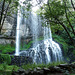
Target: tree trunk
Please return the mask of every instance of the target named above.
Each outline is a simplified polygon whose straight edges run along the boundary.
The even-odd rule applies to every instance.
[[[1,25],[2,25],[2,28],[4,23],[4,22],[7,15],[8,7],[9,9],[10,1],[6,9],[4,17]]]
[[[0,19],[0,34],[1,32],[2,27],[1,24],[4,11],[5,1],[5,0],[4,0],[2,6],[1,14]]]
[[[0,26],[1,24],[1,23],[4,11],[5,1],[6,0],[4,0],[2,6],[1,14],[0,19]]]
[[[5,19],[6,18],[8,9],[11,2],[11,0],[10,0],[5,12],[4,17],[1,16],[1,18],[0,22],[1,20],[0,25],[0,32],[1,34],[1,30],[3,26]],[[3,9],[5,4],[5,0],[3,2],[3,7],[2,7]],[[2,14],[3,16],[4,9],[3,10]]]

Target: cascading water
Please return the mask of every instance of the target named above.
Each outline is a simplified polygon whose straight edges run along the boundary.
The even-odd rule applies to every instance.
[[[17,17],[17,21],[16,34],[16,46],[15,55],[19,56],[17,55],[19,55],[20,45],[20,34],[21,28],[20,30],[22,16],[20,8],[20,6],[18,6],[18,10]],[[22,1],[24,0],[20,1],[22,0],[19,0],[20,5],[22,5]]]
[[[49,26],[49,29],[48,27],[44,27],[44,39],[45,49],[46,55],[48,59],[47,58],[47,62],[56,61],[61,61],[62,59],[62,53],[61,49],[57,43],[52,40],[51,30]],[[46,25],[47,25],[47,24],[46,23]]]
[[[16,46],[15,55],[19,55],[20,42],[20,27],[21,21],[20,23],[21,19],[21,15],[20,10],[18,10],[17,18],[17,22],[16,35]],[[18,8],[19,9],[19,5]]]
[[[50,27],[45,26],[47,27],[42,27],[42,25],[41,21],[40,16],[39,17],[36,13],[37,9],[39,9],[39,4],[41,5],[44,3],[41,4],[42,3],[38,3],[36,2],[38,1],[39,2],[40,0],[35,0],[31,0],[32,5],[33,3],[31,14],[28,16],[32,18],[27,18],[27,22],[30,22],[28,23],[31,30],[31,31],[33,38],[33,42],[34,40],[32,48],[28,49],[30,50],[20,52],[20,55],[22,55],[32,57],[33,61],[34,64],[34,62],[37,63],[49,63],[53,61],[61,61],[62,59],[62,52],[58,44],[52,40],[51,30]],[[44,38],[43,40],[39,41],[37,40],[39,36],[40,37],[41,34]],[[18,52],[19,48],[18,50],[16,48],[16,55],[18,55],[19,54],[19,50]],[[42,0],[42,2],[46,2],[47,4],[47,0]],[[18,36],[20,37],[19,31],[18,33],[17,31],[17,36]],[[19,21],[17,22],[20,22],[20,18],[19,20],[20,16],[18,19]],[[17,37],[18,40],[20,39]],[[18,44],[20,43],[15,42]],[[17,24],[18,26],[18,23]],[[20,23],[19,24],[20,26]],[[47,23],[46,24],[47,26]]]

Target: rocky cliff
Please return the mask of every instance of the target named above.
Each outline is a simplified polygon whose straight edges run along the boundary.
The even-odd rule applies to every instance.
[[[2,35],[7,36],[15,36],[16,28],[16,23],[17,25],[16,19],[16,15],[13,15],[13,17],[8,17],[6,18],[1,31]]]

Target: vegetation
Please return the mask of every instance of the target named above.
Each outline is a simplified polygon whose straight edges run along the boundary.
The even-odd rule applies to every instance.
[[[17,11],[14,9],[17,9],[18,3],[17,1],[19,0],[14,0],[16,1],[12,0],[2,0],[4,1],[0,0],[0,7],[1,7],[0,11],[1,9],[0,14],[0,33],[2,28],[6,17],[11,15],[13,13]],[[13,8],[13,6],[14,6],[14,7]],[[11,8],[11,9],[10,10],[10,8]],[[11,10],[12,10],[12,11],[11,12]]]
[[[73,44],[74,45],[73,36],[75,36],[74,28],[75,29],[74,22],[75,20],[73,15],[75,14],[75,12],[73,10],[71,6],[72,4],[68,1],[65,2],[65,0],[62,1],[62,4],[61,1],[58,1],[58,0],[55,1],[54,0],[52,1],[52,0],[48,0],[48,4],[45,4],[43,7],[41,7],[41,12],[40,13],[41,13],[41,15],[43,14],[45,19],[46,18],[47,23],[49,23],[53,28],[56,28],[56,30],[61,30],[62,29],[62,30],[65,30],[66,33],[67,33],[69,39],[70,38],[71,41]],[[68,10],[71,10],[70,12]],[[59,29],[57,29],[58,27]],[[72,36],[71,36],[72,33]],[[71,12],[71,13],[70,13]],[[57,28],[56,28],[57,27]]]
[[[15,52],[15,47],[11,47],[11,45],[9,44],[5,44],[7,45],[0,44],[0,50],[2,54],[4,54],[9,53],[9,54],[13,52],[14,50]]]
[[[67,60],[72,60],[73,58],[73,61],[75,61],[75,58],[72,57],[75,57],[75,11],[74,0],[63,0],[62,2],[59,0],[48,0],[48,3],[43,5],[37,12],[41,17],[43,19],[45,19],[45,23],[46,21],[49,28],[51,26],[52,31],[53,35],[53,37],[54,41],[58,42],[61,46],[61,47],[64,51],[64,55],[67,56]],[[0,57],[0,73],[1,71],[5,72],[3,71],[8,71],[13,72],[11,71],[16,71],[20,68],[18,66],[14,65],[10,65],[11,63],[11,58],[9,54],[13,52],[15,49],[14,45],[12,48],[10,44],[4,45],[0,44],[0,54],[1,52]],[[5,20],[7,16],[13,17],[12,14],[16,14],[18,10],[18,6],[20,6],[21,8],[21,6],[18,1],[20,0],[0,0],[0,8],[1,6],[0,11],[0,32],[1,34],[1,30],[3,26]],[[30,69],[34,70],[33,69],[38,67],[42,68],[46,67],[47,68],[51,66],[56,66],[60,64],[67,64],[64,62],[51,62],[53,63],[45,64],[34,64],[36,63],[32,64],[22,65],[21,67],[26,70]],[[21,50],[28,50],[35,41],[31,41],[27,43],[24,43],[24,46],[21,46]],[[30,0],[27,1],[27,0],[23,2],[24,6],[22,6],[23,10],[25,10],[29,11],[30,5],[31,7]],[[36,40],[40,41],[44,39],[45,38],[41,37]],[[28,15],[28,12],[27,14],[24,12],[20,12],[23,13],[23,16],[28,17],[25,15]],[[66,70],[66,75],[68,75],[68,73]],[[43,25],[44,26],[45,26],[44,22]],[[75,75],[75,74],[71,74],[71,75]],[[11,57],[14,58],[14,56]],[[40,11],[40,15],[39,13]],[[74,63],[75,63],[75,62],[72,62]]]
[[[4,63],[2,64],[0,64],[0,71],[7,71],[12,72],[13,70],[16,71],[20,68],[15,65],[8,65]]]
[[[0,54],[0,63],[4,63],[9,64],[11,63],[11,58],[9,54]]]
[[[60,64],[64,64],[66,62],[60,61],[62,62],[54,62],[47,64],[42,64],[44,63],[40,64],[35,64],[37,63],[31,64],[23,65],[22,68],[26,70],[30,69],[34,70],[32,69],[39,67],[42,69],[43,68],[47,68],[51,66],[56,66]]]
[[[75,9],[74,4],[74,0],[68,1],[70,0],[65,0],[67,1],[63,0],[62,2],[59,0],[48,0],[48,3],[43,5],[40,10],[41,11],[39,11],[42,18],[46,20],[44,21],[48,23],[48,28],[50,24],[52,31],[54,40],[61,44],[62,44],[64,51],[64,52],[67,56],[67,52],[69,56],[70,55],[72,54],[74,57],[75,51],[75,14],[74,7]],[[44,25],[45,27],[45,24]]]
[[[15,46],[11,46],[10,44],[0,44],[0,52],[3,54],[12,54],[15,50]],[[25,43],[24,42],[23,47],[21,43],[20,51],[21,50],[28,50],[35,41],[29,41],[31,42]],[[40,37],[36,40],[40,41],[44,39],[43,37]]]
[[[33,41],[29,41],[28,43],[24,43],[22,47],[22,43],[20,49],[23,50],[27,50],[31,47],[34,42],[37,42],[35,40]],[[45,38],[41,37],[40,37],[37,39],[37,41],[41,41]]]
[[[17,14],[18,6],[20,6],[20,7],[24,9],[22,10],[26,10],[29,11],[31,5],[29,1],[23,1],[24,6],[21,6],[20,2],[19,4],[19,0],[0,0],[0,8],[1,6],[0,11],[0,32],[1,34],[1,30],[3,26],[4,22],[7,17],[12,17],[13,18],[15,17],[11,14]],[[25,16],[28,15],[24,13],[24,15],[23,12],[20,12]]]

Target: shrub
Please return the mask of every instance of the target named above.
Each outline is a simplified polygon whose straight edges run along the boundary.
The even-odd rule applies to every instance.
[[[5,63],[2,64],[0,64],[0,73],[1,73],[2,71],[2,75],[11,75],[9,74],[3,74],[3,72],[9,72],[16,71],[20,68],[15,65],[8,65]],[[0,74],[0,75],[1,75],[1,74]]]
[[[15,47],[11,47],[11,45],[9,44],[4,45],[0,44],[0,52],[1,50],[3,54],[10,52],[13,52],[15,49]]]
[[[11,63],[11,58],[9,54],[0,54],[0,61],[1,59],[0,63],[4,63],[9,64]]]

